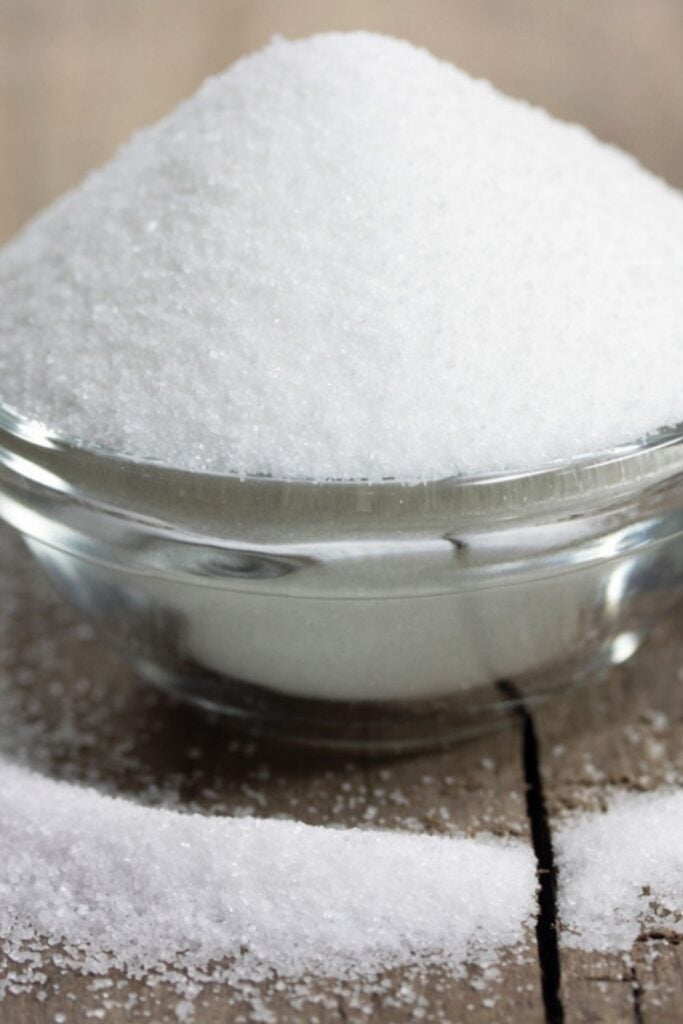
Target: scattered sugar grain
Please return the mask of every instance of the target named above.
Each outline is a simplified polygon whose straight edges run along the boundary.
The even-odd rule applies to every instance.
[[[604,952],[629,951],[641,932],[662,927],[674,934],[683,934],[683,791],[666,791],[614,795],[606,812],[581,815],[564,823],[555,834],[556,857],[560,884],[560,909],[564,944],[581,949]]]
[[[164,706],[155,695],[138,691],[126,670],[93,647],[90,636],[82,638],[15,536],[0,528],[0,789],[4,786],[4,768],[11,762],[13,772],[31,766],[46,774],[97,786],[99,794],[74,785],[56,791],[64,795],[87,793],[103,828],[98,838],[105,845],[108,802],[102,793],[135,792],[138,815],[156,806],[223,814],[264,813],[260,803],[245,807],[241,782],[234,793],[212,789],[210,778],[201,780],[202,792],[190,803],[183,798],[187,775],[165,769],[163,779],[150,775],[148,727],[164,720]],[[1,942],[0,989],[4,995],[39,992],[47,984],[46,965],[57,967],[54,985],[75,969],[108,986],[102,993],[97,983],[88,997],[93,1010],[109,1004],[130,1012],[130,976],[144,977],[139,1015],[155,1017],[157,999],[170,988],[192,1007],[211,997],[213,983],[221,984],[220,999],[245,1008],[245,1020],[264,1019],[277,1010],[277,993],[271,991],[271,973],[252,958],[241,965],[201,967],[186,961],[161,968],[126,967],[112,990],[107,974],[113,963],[111,950],[56,947],[44,937],[20,941],[16,935],[12,943]],[[328,978],[318,984],[308,976],[287,978],[284,997],[301,1019],[309,1019],[311,1007],[351,1001],[370,1014],[377,993],[401,1006],[380,974],[360,977]],[[232,754],[245,763],[245,785],[264,789],[271,785],[280,813],[296,813],[285,776],[262,762],[263,751],[257,744],[234,741]],[[344,819],[359,820],[368,804],[368,795],[356,780],[346,791],[338,816],[327,808],[326,818],[335,824]],[[384,786],[373,792],[373,806],[387,810],[395,805],[390,792],[408,809],[409,801],[395,785],[396,772],[385,768],[380,773]],[[435,966],[429,965],[429,1019],[435,1022],[449,1019],[434,986]],[[49,788],[41,800],[45,863],[48,853],[53,789]],[[355,766],[348,764],[321,774],[326,788],[354,779]],[[114,834],[104,855],[94,850],[94,870],[109,871],[107,857],[126,856]],[[424,833],[425,823],[396,811],[385,824]],[[401,974],[424,986],[423,966],[404,966]],[[494,959],[495,953],[480,946],[471,953],[478,960]],[[302,813],[310,814],[312,798],[299,792]],[[139,724],[142,737],[131,743],[130,721]],[[87,857],[88,837],[81,834],[83,842],[76,859]],[[70,877],[76,893],[80,870],[77,862]],[[84,663],[97,666],[93,676],[82,676]],[[243,977],[245,966],[260,980],[247,983]],[[460,970],[451,965],[444,968],[444,979]],[[60,859],[48,870],[59,873],[63,867]],[[110,889],[101,897],[105,902],[117,894]],[[31,920],[29,898],[22,912]],[[527,947],[513,946],[515,959]],[[40,781],[40,776],[29,772],[27,778]],[[74,994],[64,990],[65,1001]],[[188,822],[198,820],[185,813]]]
[[[163,963],[200,966],[231,957],[240,958],[240,972],[249,977],[249,964],[278,971],[283,976],[312,972],[335,975],[414,961],[459,964],[489,956],[497,948],[521,943],[534,911],[535,876],[533,858],[528,847],[483,837],[473,840],[315,827],[291,821],[219,818],[142,807],[42,777],[4,761],[0,767],[0,932],[11,945],[29,939],[63,944],[71,956],[85,955],[88,964],[142,971]]]
[[[423,480],[458,473],[530,467],[631,441],[682,419],[683,337],[683,198],[624,154],[520,101],[513,100],[406,42],[367,33],[331,33],[293,42],[279,39],[209,81],[165,119],[136,135],[111,162],[37,217],[0,255],[0,399],[17,410],[78,437],[195,470],[294,477]]]

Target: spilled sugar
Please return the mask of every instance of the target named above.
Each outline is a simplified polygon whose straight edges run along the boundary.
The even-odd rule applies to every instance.
[[[466,839],[345,828],[323,829],[291,820],[294,815],[322,817],[315,805],[315,771],[303,787],[290,774],[280,791],[276,772],[252,744],[238,744],[234,756],[195,775],[201,756],[187,711],[175,723],[167,702],[150,691],[129,686],[133,679],[109,652],[102,652],[50,593],[43,578],[9,532],[0,532],[0,994],[43,998],[48,977],[51,991],[63,989],[57,1007],[69,1010],[69,971],[89,974],[88,997],[92,1012],[160,1013],[156,993],[163,988],[162,1007],[173,1007],[175,994],[180,1019],[190,1019],[219,983],[221,1004],[245,1005],[245,1020],[312,1019],[317,1008],[343,1002],[360,1019],[380,997],[388,1009],[410,1006],[417,1019],[448,1020],[449,978],[463,973],[490,996],[500,952],[526,956],[527,925],[535,912],[534,860],[527,846],[488,838]],[[342,766],[325,785],[336,795],[330,822],[376,821],[377,809]],[[424,829],[386,768],[372,796],[397,827]],[[180,728],[179,759],[154,767],[148,755],[177,743]],[[226,744],[229,740],[203,721],[201,742]],[[274,808],[290,820],[255,819]],[[400,986],[387,969],[402,963]],[[212,792],[221,763],[228,777]],[[136,801],[112,798],[119,792],[136,794]],[[293,1017],[282,1016],[284,998]],[[239,780],[232,796],[230,774]],[[444,818],[439,827],[454,830]]]
[[[560,882],[560,911],[564,927],[563,940],[566,945],[586,950],[605,952],[629,951],[641,933],[653,930],[678,935],[683,934],[683,793],[679,790],[615,795],[606,813],[581,815],[568,821],[556,833],[555,841]]]
[[[279,40],[210,81],[166,119],[136,136],[112,162],[48,209],[0,254],[0,398],[17,409],[76,436],[193,469],[303,477],[431,479],[455,473],[530,467],[629,441],[682,418],[683,200],[625,155],[521,102],[514,101],[407,43],[365,33],[323,35],[296,42]]]
[[[194,777],[192,766],[200,761],[196,734],[179,760],[154,769],[147,754],[177,742],[178,722],[153,738],[169,709],[153,692],[126,690],[130,681],[111,654],[100,650],[51,595],[13,536],[0,529],[0,934],[0,993],[43,997],[48,976],[52,991],[64,981],[59,1012],[70,1005],[69,971],[85,972],[92,1019],[109,1010],[158,1018],[159,1006],[175,1007],[179,1019],[189,1019],[219,983],[221,1003],[244,1005],[244,1021],[311,1020],[322,1006],[335,1009],[340,998],[355,1020],[372,1013],[375,998],[400,1015],[408,1005],[418,1019],[448,1021],[453,974],[465,973],[481,1006],[498,997],[494,984],[504,954],[527,955],[523,937],[534,911],[534,865],[528,847],[480,837],[469,839],[309,826],[290,819],[296,815],[321,817],[313,775],[304,785],[278,772],[251,743],[239,745],[226,773],[239,777],[235,790],[211,791],[217,764]],[[555,827],[563,945],[605,954],[629,953],[640,933],[683,934],[683,792],[668,790],[645,794],[612,796],[607,813],[576,816]],[[382,768],[369,796],[342,766],[327,783],[325,802],[330,823],[386,821],[395,828],[424,830],[394,768]],[[418,787],[457,799],[452,778],[424,776]],[[226,742],[204,721],[201,736],[209,746]],[[653,713],[647,730],[660,734],[667,720]],[[400,985],[385,969],[393,963],[404,963]],[[291,820],[254,819],[275,808]],[[485,808],[477,827],[496,827]],[[112,798],[115,793],[136,793],[136,802]],[[448,833],[454,824],[432,810]],[[135,987],[129,979],[140,976],[146,985]]]
[[[521,943],[534,911],[535,876],[533,856],[528,847],[487,838],[469,839],[315,827],[292,821],[219,818],[146,808],[28,773],[25,769],[0,763],[0,931],[10,947],[37,940],[63,944],[69,957],[100,969],[105,965],[133,971],[148,970],[162,963],[203,968],[227,958],[239,958],[239,975],[253,978],[270,968],[285,976],[311,972],[332,975],[373,971],[400,963],[435,962],[455,967],[487,958],[499,947]]]

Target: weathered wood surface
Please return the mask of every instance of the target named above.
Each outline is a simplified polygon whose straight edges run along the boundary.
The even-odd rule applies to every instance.
[[[543,103],[556,113],[589,125],[602,137],[621,144],[676,184],[683,184],[683,5],[677,0],[419,0],[115,0],[0,0],[0,242],[11,235],[32,213],[111,154],[130,131],[165,112],[205,77],[276,33],[301,34],[320,29],[365,27],[390,31],[426,45],[515,94]],[[577,806],[598,807],[608,784],[645,789],[679,780],[683,768],[682,615],[662,625],[632,662],[602,684],[564,696],[526,721],[515,717],[509,729],[449,753],[368,765],[253,747],[231,741],[226,727],[138,688],[122,664],[69,626],[37,586],[30,584],[18,619],[16,643],[21,646],[21,622],[40,615],[50,622],[60,690],[47,687],[18,693],[17,714],[57,723],[67,702],[76,723],[83,716],[96,742],[78,746],[79,729],[48,751],[35,750],[35,764],[56,774],[104,783],[118,793],[169,792],[207,809],[295,815],[307,821],[475,831],[483,828],[528,837],[525,773],[530,776],[528,732],[533,726],[543,796],[551,816]],[[420,1019],[475,1022],[565,1020],[569,1022],[678,1022],[683,1004],[681,948],[658,938],[639,944],[631,970],[620,961],[560,949],[561,984],[543,1000],[533,935],[526,963],[504,964],[501,982],[482,991],[477,977],[426,979],[412,1001],[392,999],[403,983],[398,971],[378,996],[319,983],[327,1003],[301,1007],[283,991],[265,997],[277,1020],[370,1021],[383,1024]],[[21,996],[0,1005],[2,1024],[47,1024],[64,1012],[69,1022],[85,1021],[100,1002],[81,977],[53,977],[45,985],[44,998]],[[176,995],[160,991],[153,995],[127,981],[122,988],[139,998],[134,1009],[108,1011],[107,1024],[137,1019],[174,1020]],[[252,1010],[214,990],[198,1006],[198,1024],[249,1020]]]

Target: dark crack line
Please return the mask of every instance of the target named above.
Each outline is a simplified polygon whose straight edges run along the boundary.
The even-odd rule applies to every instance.
[[[638,979],[635,966],[632,966],[630,970],[630,978],[633,1002],[633,1012],[634,1024],[644,1024],[644,1018],[642,1006],[642,987]]]
[[[512,703],[512,711],[518,718],[522,727],[522,758],[526,789],[526,807],[539,879],[538,912],[536,923],[536,935],[538,959],[541,977],[541,986],[546,1024],[564,1024],[564,1009],[560,995],[561,973],[558,937],[557,878],[549,819],[544,794],[541,774],[539,745],[533,720],[522,695],[513,683],[504,680],[498,682],[498,689],[505,698]]]

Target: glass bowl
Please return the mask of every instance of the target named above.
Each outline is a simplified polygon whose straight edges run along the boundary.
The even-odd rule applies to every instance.
[[[673,605],[683,589],[683,434],[679,429],[634,445],[530,473],[446,479],[424,484],[294,481],[193,473],[126,456],[52,433],[40,425],[0,408],[0,516],[18,530],[65,598],[93,623],[100,635],[122,651],[145,680],[234,717],[245,725],[302,742],[375,751],[432,746],[492,727],[506,715],[512,699],[537,699],[576,679],[595,679],[601,668],[624,660],[635,651],[649,627]]]

